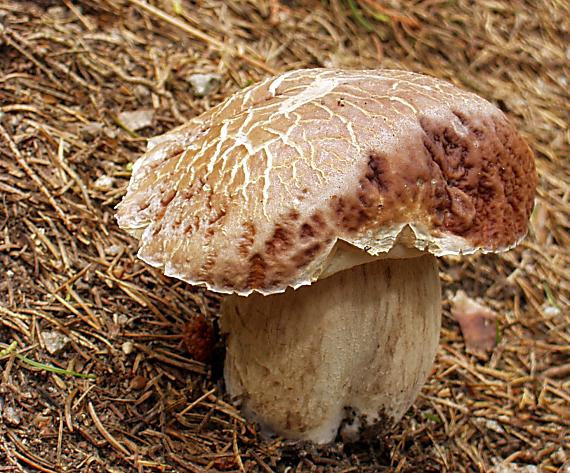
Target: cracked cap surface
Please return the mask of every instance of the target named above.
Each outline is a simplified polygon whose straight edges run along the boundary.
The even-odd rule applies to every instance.
[[[486,100],[443,81],[415,73],[392,70],[363,70],[307,69],[288,72],[246,88],[200,116],[166,134],[149,140],[147,152],[136,162],[126,196],[118,206],[118,225],[140,239],[139,257],[153,266],[162,267],[165,274],[219,292],[246,295],[254,291],[269,294],[315,282],[342,241],[375,256],[390,250],[406,225],[414,232],[410,245],[437,255],[498,251],[510,248],[526,235],[537,180],[532,152],[502,112]]]

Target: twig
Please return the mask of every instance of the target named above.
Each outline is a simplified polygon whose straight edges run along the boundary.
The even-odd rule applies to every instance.
[[[58,150],[55,156],[56,156],[58,163],[71,177],[77,184],[83,197],[85,203],[87,207],[90,211],[93,211],[93,206],[87,189],[85,185],[80,177],[72,167],[66,161],[64,155],[64,140],[60,136]]]
[[[216,388],[214,388],[204,394],[190,404],[182,411],[178,414],[176,415],[182,416],[189,412],[191,410],[197,405],[207,398],[216,391]]]
[[[60,83],[51,70],[50,70],[36,59],[33,54],[29,52],[20,45],[16,40],[23,41],[23,39],[13,32],[7,31],[4,27],[0,25],[0,36],[2,36],[5,42],[16,50],[25,57],[37,67],[56,85]]]
[[[239,467],[241,473],[246,473],[241,457],[237,441],[237,430],[233,429],[233,449],[234,457]]]
[[[37,185],[40,190],[46,197],[56,212],[64,222],[67,228],[71,228],[71,223],[68,217],[55,200],[51,193],[38,176],[27,163],[21,154],[16,144],[6,130],[3,125],[0,124],[0,135],[11,151],[19,165],[33,182]]]
[[[276,70],[263,62],[252,58],[226,45],[222,42],[193,27],[185,22],[168,14],[160,9],[141,0],[127,0],[145,10],[152,15],[184,31],[192,36],[213,46],[223,53],[227,53],[232,56],[237,57],[247,62],[253,66],[271,74],[276,74]]]
[[[60,410],[59,415],[58,440],[57,444],[56,455],[56,461],[57,465],[61,465],[62,444],[63,436],[63,416]]]
[[[93,421],[95,426],[102,436],[106,439],[109,444],[119,452],[126,456],[130,455],[129,451],[115,439],[103,425],[97,415],[94,408],[92,403],[90,401],[88,404],[88,410],[91,417]]]

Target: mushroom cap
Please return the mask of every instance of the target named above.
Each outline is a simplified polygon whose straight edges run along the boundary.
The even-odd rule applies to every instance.
[[[350,248],[369,258],[382,257],[397,244],[440,255],[503,251],[515,245],[526,235],[528,219],[532,210],[537,179],[532,152],[502,112],[488,101],[443,81],[425,75],[395,70],[306,69],[288,72],[241,90],[214,108],[166,134],[149,140],[147,152],[136,161],[126,196],[118,206],[117,219],[120,226],[141,240],[138,256],[152,266],[163,267],[165,274],[219,292],[246,295],[254,291],[269,294],[312,283],[324,274],[339,247]],[[403,243],[398,237],[404,230],[409,234]]]

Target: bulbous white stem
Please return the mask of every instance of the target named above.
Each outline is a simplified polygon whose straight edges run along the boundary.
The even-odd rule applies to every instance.
[[[430,372],[438,344],[441,316],[441,300],[436,258],[430,254],[415,258],[379,260],[343,271],[312,285],[270,296],[228,297],[222,307],[222,328],[227,334],[227,348],[225,378],[229,394],[242,398],[245,415],[261,424],[263,428],[289,438],[325,443],[334,439],[349,409],[372,424],[383,416],[397,423],[413,402]]]

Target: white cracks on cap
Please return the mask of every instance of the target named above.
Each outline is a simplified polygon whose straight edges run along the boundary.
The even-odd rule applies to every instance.
[[[186,148],[180,155],[175,166],[174,171],[176,173],[178,173],[180,170],[184,161],[185,160],[190,148]]]
[[[287,115],[304,105],[328,94],[336,88],[341,82],[341,80],[336,78],[329,78],[325,79],[318,77],[304,89],[299,93],[286,99],[286,100],[282,102],[277,113]]]
[[[275,96],[277,92],[277,88],[281,85],[283,81],[291,76],[299,73],[300,72],[296,70],[292,70],[282,74],[276,78],[272,81],[269,87],[269,91],[272,96]]]
[[[251,181],[251,175],[248,163],[249,159],[252,155],[245,155],[241,162],[239,168],[236,165],[232,171],[233,172],[237,172],[240,167],[243,171],[244,175],[244,183],[240,186],[238,190],[242,195],[244,203],[244,206],[247,206],[249,201],[248,196],[246,190]]]
[[[353,124],[351,121],[340,115],[337,116],[340,120],[345,126],[348,132],[352,146],[356,149],[357,153],[357,155],[361,155],[362,153],[362,149],[354,131]]]
[[[411,109],[413,113],[417,114],[419,112],[418,111],[412,104],[400,97],[394,96],[389,96],[389,100],[398,102],[402,104]]]
[[[394,77],[389,80],[395,80],[393,84],[390,89],[395,91],[403,85],[405,85],[417,91],[420,89],[426,92],[431,93],[433,92],[433,87],[429,85],[419,83],[415,81],[411,81],[407,79],[401,78],[405,76],[407,77],[410,73],[405,72],[400,78]],[[402,72],[404,71],[391,71],[394,72]],[[419,76],[419,73],[414,75]]]
[[[240,161],[235,156],[241,156],[241,154],[237,153],[232,154],[236,149],[242,146],[246,149],[247,153],[245,155],[251,155],[254,151],[253,145],[250,140],[247,132],[244,131],[251,121],[253,117],[250,109],[246,117],[243,121],[235,135],[228,137],[227,130],[226,133],[225,138],[230,138],[233,140],[233,144],[227,147],[222,154],[218,156],[220,150],[224,143],[221,140],[211,161],[221,161],[220,174],[225,172],[229,155],[233,157],[233,162],[229,185],[233,184],[233,180],[237,171],[236,161]],[[214,187],[214,192],[216,192],[223,180],[219,179]]]
[[[248,134],[247,134],[240,130],[236,135],[235,140],[235,147],[244,146],[246,149],[249,155],[253,154],[254,152],[254,148],[252,143],[249,138]]]
[[[230,120],[224,120],[223,124],[220,130],[220,135],[218,139],[215,151],[212,154],[208,163],[206,173],[203,178],[205,181],[211,175],[219,157],[221,149],[228,135],[228,129],[230,124]]]
[[[263,206],[263,213],[267,219],[268,217],[267,210],[267,206],[269,199],[269,190],[271,182],[271,175],[270,175],[273,165],[273,155],[269,148],[269,146],[265,146],[263,149],[265,153],[266,159],[266,166],[264,171],[263,200],[262,204]]]

